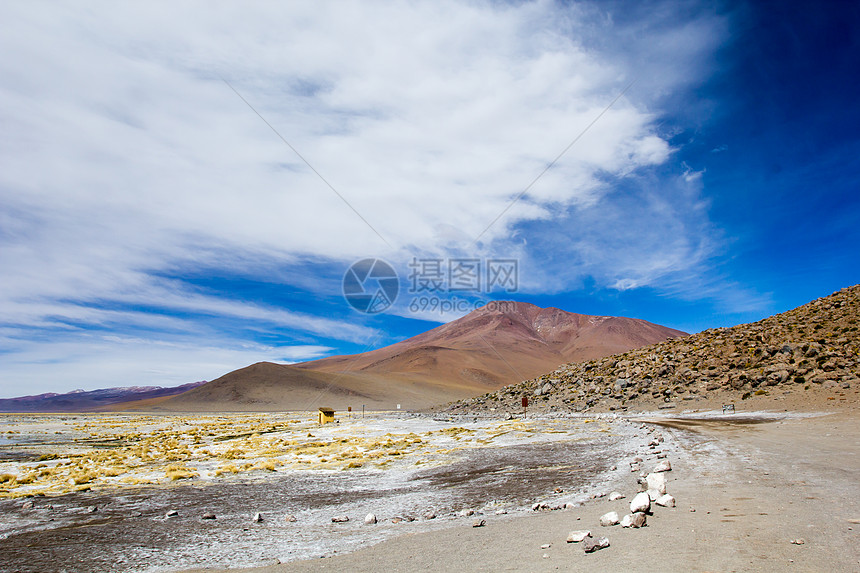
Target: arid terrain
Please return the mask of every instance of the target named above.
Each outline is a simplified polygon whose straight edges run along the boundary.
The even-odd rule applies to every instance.
[[[498,301],[474,311],[463,317],[393,345],[357,355],[339,356],[293,365],[260,363],[229,373],[198,388],[157,404],[157,409],[175,411],[231,411],[310,410],[322,405],[344,410],[348,407],[393,410],[399,403],[404,410],[420,409],[485,393],[544,373],[566,362],[603,357],[686,334],[679,331],[637,319],[581,315],[552,308],[544,309],[522,302]],[[151,409],[153,404],[120,406]]]
[[[816,408],[838,408],[855,401],[860,390],[860,286],[852,286],[797,308],[754,323],[727,328],[712,329],[601,359],[567,364],[541,376],[447,407],[451,412],[498,411],[519,412],[521,397],[529,397],[531,410],[539,412],[568,411],[619,411],[663,408],[669,410],[713,408],[725,404],[746,402],[743,409],[772,408],[788,410]]]
[[[673,339],[605,358],[566,364],[532,380],[422,413],[338,414],[338,423],[318,427],[312,413],[5,415],[0,445],[0,571],[168,571],[254,567],[262,571],[377,570],[583,571],[616,569],[682,571],[847,571],[860,569],[860,401],[858,397],[858,287],[852,287],[760,322]],[[242,375],[265,397],[271,372],[257,364]],[[324,377],[304,391],[324,396],[330,390]],[[284,370],[301,385],[300,366]],[[523,413],[521,397],[531,400]]]

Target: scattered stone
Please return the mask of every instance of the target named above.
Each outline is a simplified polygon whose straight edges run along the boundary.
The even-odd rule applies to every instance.
[[[551,544],[544,544],[542,545],[541,545],[540,549],[545,550],[550,548],[551,546]]]
[[[574,509],[580,505],[572,502],[568,502],[564,504],[563,509],[569,510],[570,509]]]
[[[296,522],[297,520],[296,516],[292,515],[293,514],[289,514],[285,516],[284,519],[287,522]]]
[[[396,524],[397,524],[403,521],[403,518],[402,518],[398,516],[391,519],[391,523]]]
[[[611,467],[610,465],[610,471],[615,471],[617,470],[617,466],[616,465],[612,465]]]
[[[431,520],[437,518],[436,514],[432,511],[428,511],[423,516],[425,520]]]
[[[31,500],[30,500],[23,502],[23,503],[21,507],[22,510],[29,510],[34,508],[34,502]]]
[[[625,498],[625,496],[619,492],[615,491],[614,491],[610,493],[608,497],[609,501],[614,501]]]
[[[663,459],[667,458],[668,454],[664,453],[661,453],[656,456],[658,460],[659,459]]]
[[[465,509],[460,511],[457,515],[460,517],[467,517],[471,516],[475,513],[473,509]],[[536,504],[539,505],[541,504]]]
[[[617,512],[613,511],[607,513],[600,517],[600,526],[613,526],[619,524],[619,517]]]
[[[216,519],[216,515],[213,513],[204,513],[201,518],[201,519],[206,520],[212,520]]]
[[[341,515],[343,516],[336,516],[331,519],[331,522],[336,523],[342,523],[347,522],[349,521],[349,517],[345,515]]]
[[[591,536],[591,530],[576,530],[570,532],[567,538],[567,543],[577,543],[583,541],[587,537]]]
[[[610,546],[609,540],[605,537],[601,537],[596,539],[589,536],[583,540],[583,548],[585,553],[591,553],[596,551]]]
[[[629,527],[636,528],[644,527],[646,524],[646,514],[642,512],[636,512],[636,513],[625,515],[622,519],[620,523],[621,526],[627,528]]]
[[[650,511],[651,507],[651,500],[649,494],[645,492],[640,492],[631,500],[630,507],[631,513],[641,512],[646,513]]]
[[[377,518],[374,513],[368,513],[363,522],[367,525],[377,524]]]
[[[473,521],[472,526],[474,528],[480,527],[484,527],[486,525],[486,521],[483,519],[477,519]]]
[[[655,500],[656,504],[663,507],[675,507],[675,498],[668,494],[664,494]]]
[[[179,512],[176,510],[170,510],[166,512],[166,517],[170,518],[179,516]]]
[[[263,522],[263,518],[261,514],[262,513],[257,512],[253,517],[252,521],[256,523],[260,523]]]
[[[86,508],[86,512],[89,513],[96,513],[98,510],[99,509],[95,506],[89,506]]]
[[[670,464],[669,460],[663,460],[658,462],[654,470],[655,473],[670,471],[672,470],[671,464]]]
[[[651,473],[646,476],[645,480],[646,490],[654,490],[660,494],[661,496],[667,492],[665,475],[662,473]]]
[[[797,545],[801,545],[805,544],[805,540],[801,538],[799,538],[791,540],[791,543]]]

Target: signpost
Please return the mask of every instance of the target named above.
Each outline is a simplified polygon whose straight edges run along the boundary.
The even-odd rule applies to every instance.
[[[348,417],[351,418],[351,412],[352,410],[351,406],[348,406]]]
[[[527,414],[528,398],[524,395],[521,400],[521,402],[524,412],[524,418],[525,418]]]

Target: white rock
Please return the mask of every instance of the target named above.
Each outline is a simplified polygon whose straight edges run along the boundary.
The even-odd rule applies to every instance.
[[[610,493],[608,497],[609,501],[614,501],[625,498],[625,496],[619,492],[615,491],[614,491]]]
[[[345,515],[341,515],[343,516],[336,516],[331,519],[331,522],[336,523],[340,523],[347,522],[349,521],[349,517]]]
[[[465,509],[460,511],[457,515],[460,517],[467,517],[471,516],[475,513],[473,509]]]
[[[473,521],[472,526],[474,528],[479,527],[483,527],[486,525],[486,521],[483,519],[478,519]]]
[[[567,538],[567,543],[577,543],[583,541],[587,537],[591,536],[591,530],[576,530],[570,532]]]
[[[675,498],[669,494],[665,494],[656,499],[655,503],[660,506],[665,507],[675,507]]]
[[[545,550],[545,549],[549,549],[551,546],[551,544],[545,544],[541,545],[540,549]]]
[[[621,526],[626,528],[629,527],[637,528],[642,527],[646,525],[646,514],[641,512],[636,512],[636,513],[625,515],[620,522]]]
[[[647,493],[649,497],[652,502],[656,501],[662,494],[657,490],[652,489],[648,489],[646,493]]]
[[[600,517],[600,526],[611,526],[619,524],[619,517],[617,512],[613,511],[607,513]]]
[[[495,516],[496,515],[505,515],[508,513],[507,510],[501,509],[494,511]]]
[[[284,516],[284,520],[287,522],[295,522],[298,520],[297,519],[294,515],[290,514]]]
[[[642,512],[646,512],[650,511],[651,501],[648,493],[644,492],[640,492],[633,498],[630,504],[630,509],[631,513]]]
[[[262,517],[261,513],[257,512],[253,517],[252,521],[256,523],[259,523],[263,521],[263,517]]]
[[[651,473],[646,476],[646,484],[648,490],[656,490],[661,495],[666,494],[666,476],[662,473]]]
[[[177,510],[173,509],[171,510],[170,510],[166,513],[166,517],[176,517],[180,514],[179,513]]]
[[[377,521],[377,517],[372,513],[368,513],[364,520],[364,524],[369,525],[376,524],[378,520]]]
[[[435,513],[436,512],[430,511],[426,512],[423,517],[427,520],[431,520],[436,518],[437,517]]]
[[[656,464],[654,471],[656,473],[669,471],[673,470],[670,463],[669,460],[663,460]]]

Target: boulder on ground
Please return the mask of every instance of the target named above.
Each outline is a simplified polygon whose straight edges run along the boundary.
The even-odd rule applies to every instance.
[[[376,524],[378,522],[377,518],[374,513],[370,513],[365,517],[364,522],[367,526],[368,525]]]
[[[347,522],[349,521],[349,517],[345,515],[341,515],[343,516],[336,516],[331,519],[332,524],[333,523],[340,523]]]
[[[591,536],[591,530],[576,530],[570,532],[568,536],[566,541],[569,543],[577,543],[583,541],[587,537]]]
[[[614,491],[609,494],[608,499],[610,501],[614,501],[625,498],[625,496],[619,492],[615,491]]]
[[[646,513],[650,511],[651,507],[651,500],[649,494],[646,492],[640,492],[631,500],[630,507],[631,513],[641,512]]]
[[[626,515],[622,519],[620,523],[622,527],[628,528],[629,527],[638,528],[642,527],[646,525],[646,514],[642,512],[638,512]]]
[[[661,495],[666,494],[666,476],[662,473],[650,473],[645,478],[647,490],[656,490]]]
[[[590,553],[610,546],[609,540],[605,537],[601,537],[596,539],[592,537],[588,537],[583,540],[583,548],[585,553]]]
[[[619,524],[619,517],[617,512],[611,511],[601,516],[599,521],[601,526],[613,526]]]
[[[656,473],[670,471],[672,470],[671,463],[667,460],[661,460],[655,467],[654,472]]]
[[[656,499],[655,503],[660,506],[665,507],[675,507],[675,498],[669,494],[665,494]]]

